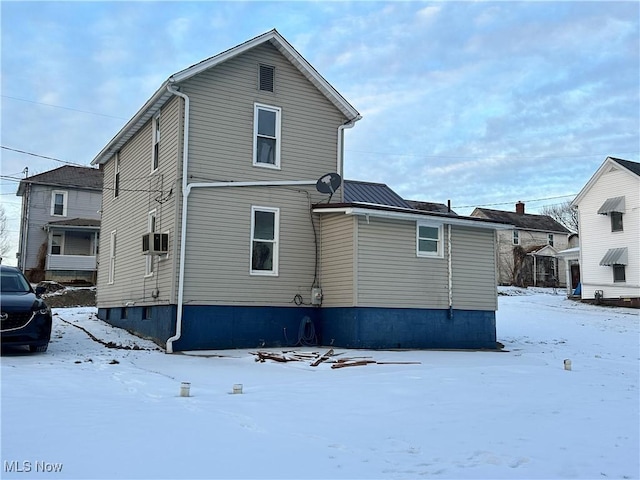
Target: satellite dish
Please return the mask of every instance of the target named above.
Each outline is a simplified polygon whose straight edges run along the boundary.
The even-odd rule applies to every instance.
[[[337,173],[328,173],[319,179],[316,184],[316,189],[321,193],[329,194],[333,195],[340,186],[342,182],[341,176]]]

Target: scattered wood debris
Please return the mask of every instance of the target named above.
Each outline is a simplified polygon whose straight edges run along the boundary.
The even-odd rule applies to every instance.
[[[337,353],[332,349],[328,349],[325,353],[313,352],[281,351],[283,352],[261,351],[251,352],[249,353],[256,356],[255,361],[263,363],[268,360],[283,363],[295,361],[310,362],[309,366],[316,367],[322,363],[330,363],[332,369],[356,366],[363,366],[371,364],[386,365],[398,365],[421,364],[421,362],[409,361],[385,361],[379,362],[368,356],[343,357],[338,359],[334,358],[344,353]]]

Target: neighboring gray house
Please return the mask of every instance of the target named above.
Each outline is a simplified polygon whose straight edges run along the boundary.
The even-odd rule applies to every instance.
[[[498,237],[498,249],[497,264],[499,285],[540,286],[566,286],[565,261],[557,253],[568,248],[570,231],[551,217],[546,215],[526,214],[524,202],[518,202],[515,206],[515,212],[506,211],[483,208],[475,208],[470,216],[508,223],[513,225],[512,229],[499,232]]]
[[[26,275],[30,281],[53,280],[65,283],[95,283],[97,268],[96,259],[100,226],[100,214],[102,195],[102,172],[95,168],[71,166],[62,166],[21,180],[16,194],[22,197],[22,210],[19,237],[18,266]]]
[[[274,29],[171,76],[92,161],[104,171],[103,215],[97,300],[99,318],[165,344],[167,351],[292,345],[311,341],[334,346],[373,348],[411,347],[415,348],[442,347],[496,348],[495,229],[504,227],[499,223],[415,210],[384,184],[352,181],[333,183],[343,171],[343,131],[360,119],[359,113]]]

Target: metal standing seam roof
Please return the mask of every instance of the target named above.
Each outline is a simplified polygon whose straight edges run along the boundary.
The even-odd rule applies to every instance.
[[[362,203],[391,206],[411,209],[412,207],[394,191],[385,184],[359,181],[346,180],[343,182],[344,194],[344,201],[347,203]]]
[[[604,203],[599,209],[596,213],[606,215],[613,212],[621,213],[625,213],[625,196],[620,197],[608,198]]]
[[[609,249],[605,255],[600,262],[600,266],[624,265],[628,265],[628,260],[627,247],[621,248],[615,248]]]

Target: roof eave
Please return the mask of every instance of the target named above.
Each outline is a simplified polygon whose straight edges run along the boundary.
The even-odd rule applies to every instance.
[[[342,213],[348,215],[354,215],[389,218],[413,221],[430,217],[430,219],[439,221],[446,224],[496,230],[512,229],[513,225],[478,218],[455,216],[434,212],[383,206],[384,205],[374,205],[355,203],[350,204],[338,204],[321,206],[317,204],[313,206],[313,213]]]

